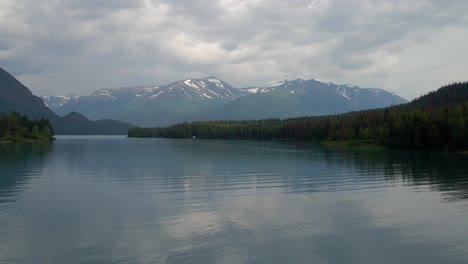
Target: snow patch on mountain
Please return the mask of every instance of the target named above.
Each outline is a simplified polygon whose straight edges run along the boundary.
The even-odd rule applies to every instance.
[[[200,81],[201,86],[204,88],[208,87],[207,86],[205,82],[204,81]]]
[[[159,91],[159,92],[148,97],[150,98],[150,99],[158,97],[163,91]]]
[[[203,96],[210,99],[213,99],[213,97],[209,96],[205,93],[203,93]]]
[[[224,88],[224,85],[222,81],[216,78],[212,77],[210,77],[206,78],[207,81],[213,83],[219,88]]]
[[[254,88],[245,89],[250,93],[257,93],[260,88],[258,87]]]
[[[337,93],[338,93],[342,96],[348,100],[351,100],[351,98],[349,94],[349,91],[345,88],[342,86],[338,86],[337,90],[336,88]],[[349,86],[344,86],[347,87]]]
[[[210,77],[206,79],[206,80],[210,82],[215,83],[221,84],[222,82],[222,81],[216,78]]]
[[[278,82],[272,83],[267,85],[267,87],[277,87],[282,85],[286,82],[284,81],[280,81],[282,82]]]
[[[372,92],[374,95],[379,96],[381,95],[382,91],[381,89],[368,88],[367,90]],[[394,95],[393,93],[390,94]]]
[[[109,89],[101,89],[103,90],[99,90],[92,94],[90,95],[93,96],[100,96],[109,97],[115,99],[117,99],[117,97],[115,97]]]
[[[53,95],[52,95],[45,95],[47,96],[42,96],[42,98],[49,99],[51,99],[53,97],[65,100],[70,100],[70,96]]]
[[[71,101],[75,101],[81,96],[69,95],[71,96],[53,95],[46,95],[41,97],[47,107],[51,109],[55,109],[61,107]]]
[[[185,84],[190,87],[194,88],[194,89],[198,90],[200,88],[195,84],[193,84],[191,79],[187,79],[189,80],[185,80],[184,83]]]

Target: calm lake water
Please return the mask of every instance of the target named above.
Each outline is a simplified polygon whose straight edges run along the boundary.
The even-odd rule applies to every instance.
[[[0,145],[0,263],[360,263],[468,263],[468,154],[415,152],[329,148],[307,144],[272,142],[146,139],[128,139],[124,137],[58,137],[52,146],[36,145]]]

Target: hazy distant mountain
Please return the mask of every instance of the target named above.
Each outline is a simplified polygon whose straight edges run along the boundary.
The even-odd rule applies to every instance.
[[[82,115],[77,113],[73,113],[63,117],[59,116],[46,107],[42,99],[32,94],[31,91],[10,74],[0,67],[0,112],[5,113],[9,113],[14,111],[31,118],[36,119],[43,117],[47,118],[52,122],[56,134],[126,134],[128,129],[133,126],[122,122],[109,120],[91,121]]]
[[[51,95],[47,96],[41,96],[46,106],[51,109],[55,109],[59,108],[64,105],[68,103],[69,101],[78,99],[80,97],[78,96],[68,96],[54,95]]]
[[[163,86],[137,87],[131,87],[115,89],[104,89],[96,91],[89,96],[82,96],[69,99],[63,105],[55,104],[50,106],[57,114],[66,114],[74,111],[82,113],[92,119],[110,118],[129,122],[140,125],[166,125],[182,120],[195,113],[224,104],[247,94],[248,92],[234,87],[215,77],[209,77],[201,79],[188,79]],[[47,103],[53,98],[60,102],[61,96],[48,96],[43,98]]]
[[[129,129],[135,126],[122,122],[108,119],[104,119],[93,121],[90,120],[81,114],[73,112],[61,117],[52,120],[55,129],[57,130],[57,134],[64,135],[126,135]]]
[[[65,115],[71,112],[79,112],[94,120],[106,118],[122,119],[121,113],[122,113],[132,105],[138,103],[140,97],[144,97],[152,91],[155,87],[127,87],[129,88],[111,89],[105,89],[99,90],[88,96],[77,96],[73,97],[65,96],[42,96],[47,105],[58,114]]]
[[[336,114],[359,110],[378,108],[405,103],[408,101],[394,94],[381,89],[365,89],[352,85],[341,85],[330,83],[324,83],[313,79],[309,80],[298,79],[291,81],[284,81],[257,88],[246,88],[251,94],[228,103],[217,109],[208,113],[204,113],[200,118],[204,120],[226,119],[228,120],[259,119],[275,117],[280,118],[303,116],[316,115]]]
[[[89,96],[73,97],[43,97],[52,109],[59,114],[66,114],[74,111],[82,113],[92,119],[110,118],[127,122],[142,126],[162,126],[187,121],[222,119],[227,120],[252,119],[276,117],[282,118],[309,115],[322,115],[389,106],[407,102],[403,98],[380,89],[364,89],[351,85],[341,85],[320,82],[316,80],[304,80],[284,81],[262,87],[252,87],[241,89],[236,88],[217,78],[209,77],[201,79],[187,79],[163,86],[147,87],[134,87],[98,90]],[[52,100],[58,103],[52,104]]]

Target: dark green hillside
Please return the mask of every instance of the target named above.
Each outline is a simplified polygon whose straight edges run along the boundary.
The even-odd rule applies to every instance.
[[[26,117],[28,116],[21,116],[17,113],[5,114],[0,113],[0,141],[5,142],[5,141],[14,142],[37,141],[44,141],[46,142],[51,141],[54,133],[53,130],[52,125],[48,119],[42,118],[38,120],[31,120]]]
[[[91,121],[84,116],[75,112],[73,112],[63,117],[56,120],[55,119],[54,126],[60,131],[60,135],[124,135],[123,130],[127,131],[134,126],[122,122],[111,120],[103,120]]]
[[[468,101],[468,82],[463,83],[457,83],[441,87],[441,88],[436,91],[433,91],[415,100],[408,104],[401,105],[401,110],[415,110],[413,109],[428,110],[438,108],[446,106],[453,106],[462,105]]]
[[[381,109],[347,113],[347,114],[318,117],[307,117],[281,120],[277,119],[254,121],[222,121],[183,123],[164,128],[145,128],[133,129],[128,132],[130,137],[159,137],[188,138],[194,136],[199,138],[238,139],[281,139],[304,140],[333,141],[362,141],[378,143],[391,148],[410,149],[440,149],[463,150],[468,149],[468,90],[468,83],[456,83],[442,88],[427,95],[421,97],[407,104]]]

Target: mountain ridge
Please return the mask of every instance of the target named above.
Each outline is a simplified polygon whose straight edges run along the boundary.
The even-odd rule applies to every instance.
[[[61,117],[48,108],[40,97],[35,96],[30,90],[4,69],[0,67],[0,112],[5,113],[16,112],[22,115],[26,115],[30,118],[35,119],[39,119],[43,117],[49,119],[53,125],[54,131],[58,134],[126,134],[128,129],[135,126],[118,121],[108,120],[91,121],[81,114],[77,113]]]
[[[339,85],[328,82],[324,83],[314,79],[308,80],[287,80],[260,87],[237,88],[213,76],[203,78],[192,78],[184,79],[161,86],[137,86],[112,89],[100,89],[87,96],[83,96],[72,98],[67,102],[52,109],[59,114],[63,115],[73,111],[77,111],[93,119],[111,118],[117,120],[134,123],[141,126],[164,126],[186,121],[198,121],[218,119],[234,120],[279,117],[283,118],[310,115],[320,115],[383,107],[408,102],[395,94],[381,89],[369,88],[363,88],[353,85]],[[52,97],[43,98],[49,106]]]
[[[285,118],[315,115],[340,114],[345,112],[384,107],[407,102],[406,100],[393,93],[388,92],[382,89],[370,88],[363,88],[353,85],[340,85],[332,83],[324,83],[314,79],[308,80],[297,79],[291,81],[287,80],[256,88],[249,88],[251,94],[237,99],[224,105],[210,113],[204,113],[202,120],[193,119],[189,121],[228,120],[249,120],[271,118]]]

